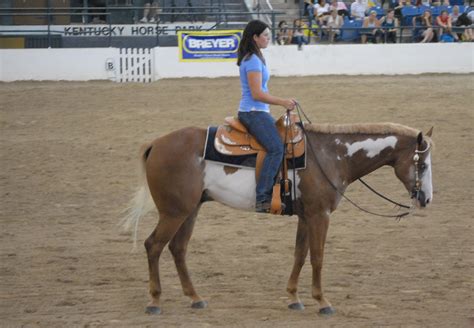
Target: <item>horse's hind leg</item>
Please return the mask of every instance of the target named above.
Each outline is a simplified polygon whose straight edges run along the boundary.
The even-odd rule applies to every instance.
[[[146,313],[153,314],[158,314],[161,312],[160,305],[161,287],[159,275],[159,259],[163,250],[166,245],[176,233],[186,218],[178,218],[160,214],[160,219],[158,225],[149,237],[145,240],[145,247],[147,252],[149,268],[149,274],[150,278],[149,282],[150,294],[152,299],[146,308]]]
[[[192,308],[204,308],[207,306],[207,302],[201,299],[197,294],[194,288],[190,277],[188,271],[186,263],[186,257],[187,247],[192,234],[197,214],[200,208],[200,204],[193,213],[186,220],[181,226],[169,244],[169,248],[173,256],[177,270],[182,286],[184,294],[185,295],[190,297],[192,301]]]
[[[294,263],[293,267],[287,286],[287,291],[289,294],[290,299],[290,303],[288,307],[293,310],[304,310],[304,305],[300,300],[297,291],[298,281],[301,270],[305,262],[308,252],[309,247],[308,238],[307,226],[305,222],[303,217],[299,217],[296,238],[294,259]]]

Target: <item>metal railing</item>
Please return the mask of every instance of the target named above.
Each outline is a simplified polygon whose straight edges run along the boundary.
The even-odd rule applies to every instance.
[[[0,25],[0,36],[17,36],[23,34],[47,34],[48,47],[52,47],[52,36],[65,36],[63,31],[53,30],[54,26],[52,18],[56,16],[69,16],[74,17],[79,16],[86,17],[88,22],[90,17],[99,15],[106,17],[106,23],[100,25],[107,25],[109,29],[108,40],[105,46],[112,46],[112,40],[115,36],[111,33],[113,25],[110,18],[113,10],[142,10],[146,7],[121,6],[117,7],[81,7],[63,8],[59,7],[41,8],[0,8],[0,17],[17,16],[46,17],[47,23],[44,30],[36,30],[18,29],[2,30],[2,25]],[[158,17],[163,19],[154,23],[155,27],[160,27],[161,31],[166,32],[172,32],[176,29],[164,27],[163,21],[172,21],[172,17],[178,15],[201,17],[212,17],[216,18],[207,22],[213,24],[205,30],[216,30],[229,28],[229,21],[222,17],[236,16],[246,17],[249,21],[254,13],[250,12],[232,11],[216,11],[218,6],[207,6],[207,7],[194,7],[192,11],[185,11],[190,7],[166,7],[158,13]],[[359,42],[360,35],[374,30],[374,28],[352,27],[344,27],[336,28],[343,34],[348,31],[356,31],[352,38],[332,41],[331,35],[335,32],[332,28],[321,27],[313,28],[307,27],[303,29],[307,37],[319,43],[350,43]],[[415,26],[398,26],[396,35],[399,43],[404,41],[415,42],[416,32],[423,27]],[[278,32],[276,21],[279,15],[284,15],[285,13],[273,10],[269,11],[260,11],[261,14],[268,15],[271,19],[272,40],[275,44]],[[71,12],[79,9],[87,11],[92,10],[105,9],[112,10],[108,12]],[[466,29],[471,27],[452,27],[456,33],[462,33]],[[160,34],[156,33],[155,47],[160,45]],[[165,9],[179,9],[184,11],[178,13],[164,10]],[[383,33],[383,41],[387,42],[388,33]],[[441,28],[437,26],[432,26],[433,31],[439,31]],[[378,29],[384,32],[391,28],[379,27]],[[197,8],[204,8],[207,10],[201,11],[196,11]],[[82,26],[98,26],[94,24],[86,24]],[[408,35],[404,34],[407,30],[412,32]],[[242,23],[238,28],[244,27]],[[10,12],[16,10],[20,12]],[[296,43],[294,39],[292,43]]]

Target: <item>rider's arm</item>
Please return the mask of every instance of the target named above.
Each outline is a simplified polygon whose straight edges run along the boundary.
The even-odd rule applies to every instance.
[[[254,100],[266,103],[272,105],[278,105],[290,110],[294,109],[295,104],[295,100],[291,99],[287,99],[273,96],[268,93],[263,92],[261,87],[262,81],[262,73],[255,71],[251,71],[247,73],[248,82],[250,89],[252,97]]]

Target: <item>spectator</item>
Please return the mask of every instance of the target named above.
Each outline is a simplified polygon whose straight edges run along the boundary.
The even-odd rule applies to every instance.
[[[365,18],[362,26],[365,30],[364,29],[361,33],[361,43],[366,44],[369,38],[376,42],[376,43],[380,43],[381,42],[381,38],[383,35],[383,33],[380,28],[381,24],[379,20],[377,19],[377,15],[376,11],[371,11],[369,16]]]
[[[420,26],[421,27],[420,34],[422,38],[420,42],[422,43],[426,43],[431,42],[434,38],[435,35],[433,31],[432,21],[433,21],[432,15],[430,10],[426,10],[422,15],[423,16],[418,16],[413,18],[413,23],[414,27]]]
[[[367,6],[362,3],[362,0],[355,0],[351,5],[351,15],[353,19],[359,20],[363,20],[365,17],[365,13],[367,9]]]
[[[451,18],[452,25],[459,27],[463,27],[463,29],[458,29],[457,33],[458,37],[465,41],[472,41],[473,39],[472,29],[470,28],[465,28],[470,26],[472,23],[470,19],[468,17],[466,13],[460,14],[459,11],[459,6],[455,5],[456,6],[453,6],[452,12],[450,16]]]
[[[330,15],[324,17],[324,19],[326,23],[326,25],[325,29],[328,30],[329,34],[329,39],[330,43],[333,43],[335,39],[339,37],[340,35],[340,28],[343,24],[343,17],[338,14],[338,10],[337,9],[333,9]]]
[[[304,44],[302,43],[307,44],[309,43],[309,39],[304,35],[304,30],[308,28],[307,27],[300,19],[295,19],[293,23],[292,45],[293,44],[297,44],[298,46],[298,50],[302,50],[302,46]]]
[[[416,0],[415,5],[417,7],[423,7],[421,6],[430,7],[431,5],[431,0]]]
[[[318,24],[321,25],[322,25],[323,20],[322,19],[324,15],[328,15],[329,13],[329,4],[325,2],[327,1],[325,0],[317,0],[317,2],[318,3],[314,4],[314,15],[316,18]]]
[[[329,8],[330,12],[335,9],[338,11],[338,15],[345,16],[349,17],[349,12],[348,12],[346,4],[344,2],[336,0],[331,0],[331,4]]]
[[[386,16],[381,19],[382,22],[383,32],[385,36],[385,41],[388,43],[396,43],[396,40],[397,30],[399,26],[399,22],[398,21],[396,17],[395,19],[394,11],[393,9],[389,9]]]
[[[436,21],[437,25],[441,28],[438,31],[438,37],[440,42],[447,42],[442,40],[441,36],[443,36],[443,34],[447,34],[448,36],[452,36],[454,39],[454,41],[458,41],[458,37],[457,34],[452,31],[452,25],[451,18],[447,10],[442,10],[439,16],[437,17]]]
[[[401,21],[403,20],[402,13],[402,9],[404,6],[411,5],[411,4],[410,0],[398,0],[398,4],[394,7],[395,17]]]
[[[292,34],[290,30],[286,21],[284,20],[283,20],[279,22],[278,26],[277,39],[277,43],[280,45],[285,45],[290,44],[290,43],[292,39]]]
[[[140,23],[151,23],[153,24],[158,22],[159,20],[158,11],[159,13],[159,5],[158,0],[146,0],[145,4],[144,5],[143,15],[142,19],[139,20]]]
[[[314,18],[314,0],[305,0],[304,3],[305,8],[304,6],[305,15],[309,16],[308,17],[308,26],[312,26]]]

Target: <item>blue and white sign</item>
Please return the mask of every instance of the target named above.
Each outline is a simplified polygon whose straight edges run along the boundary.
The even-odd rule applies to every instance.
[[[238,30],[227,30],[225,31],[210,31],[206,32],[186,31],[179,31],[178,36],[180,57],[180,61],[198,61],[202,62],[207,61],[235,61],[237,58],[237,52],[241,38],[242,31]]]

